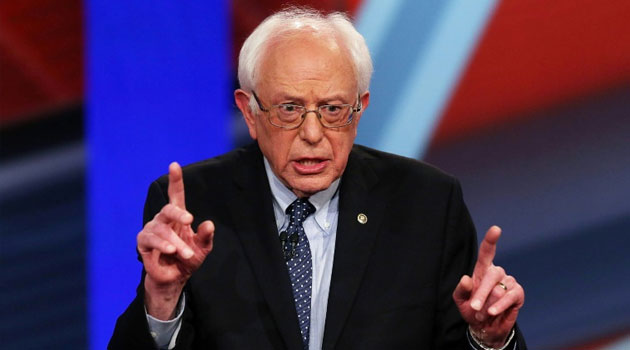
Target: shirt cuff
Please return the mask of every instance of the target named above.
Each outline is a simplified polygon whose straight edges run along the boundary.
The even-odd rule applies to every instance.
[[[181,327],[183,311],[185,307],[185,294],[182,293],[182,295],[176,309],[176,316],[172,320],[164,321],[158,319],[148,314],[145,307],[145,313],[149,328],[150,333],[156,344],[159,349],[174,349],[176,342],[177,336]]]
[[[512,347],[509,346],[513,339],[515,335],[515,329],[512,329],[508,338],[506,342],[502,347],[498,348],[492,348],[484,345],[474,336],[469,327],[466,332],[468,341],[472,349],[479,350],[515,350],[517,347],[517,343],[515,340]]]

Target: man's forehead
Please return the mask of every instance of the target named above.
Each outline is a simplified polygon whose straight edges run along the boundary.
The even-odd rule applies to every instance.
[[[334,97],[345,96],[345,100],[356,93],[356,73],[348,50],[344,50],[337,39],[331,35],[307,31],[308,32],[295,32],[290,35],[283,35],[273,43],[269,43],[259,66],[259,85],[256,89],[261,91],[266,90],[268,98],[280,99],[289,98],[293,96],[279,96],[278,93],[303,96],[311,87],[318,91],[319,98],[336,99]]]
[[[280,72],[284,72],[292,68],[296,68],[307,72],[312,69],[318,69],[333,68],[338,69],[343,66],[352,64],[348,51],[343,49],[335,38],[329,36],[313,35],[309,33],[303,33],[287,37],[284,37],[268,46],[266,52],[261,61],[261,69],[266,69],[275,68]]]

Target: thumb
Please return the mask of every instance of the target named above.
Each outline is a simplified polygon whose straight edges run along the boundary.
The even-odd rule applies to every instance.
[[[464,303],[469,300],[472,293],[473,285],[473,281],[471,277],[464,275],[456,287],[453,293],[453,298],[455,302],[458,306]]]
[[[207,221],[202,222],[198,227],[197,235],[195,237],[195,241],[199,247],[208,253],[212,250],[214,233],[215,228],[213,222],[209,220],[205,220]]]

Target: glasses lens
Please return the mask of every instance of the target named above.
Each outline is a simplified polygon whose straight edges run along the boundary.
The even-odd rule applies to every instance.
[[[290,104],[281,104],[273,106],[271,113],[271,120],[273,124],[278,126],[285,127],[293,127],[301,123],[301,117],[304,112],[304,107],[302,106]]]
[[[344,104],[342,105],[324,105],[319,107],[319,111],[322,118],[322,123],[326,126],[335,127],[342,126],[346,124],[350,115],[352,106]]]

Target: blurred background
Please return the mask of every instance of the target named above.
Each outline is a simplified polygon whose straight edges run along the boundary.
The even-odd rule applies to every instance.
[[[371,103],[361,120],[357,143],[424,160],[458,176],[480,235],[493,223],[503,228],[497,259],[526,288],[526,302],[518,320],[531,349],[630,349],[630,253],[630,96],[630,2],[623,0],[529,0],[507,1],[322,0],[291,3],[348,12],[369,44],[375,67],[371,88]],[[0,311],[0,338],[5,349],[104,349],[117,318],[134,296],[141,269],[135,253],[135,236],[141,228],[142,206],[150,181],[165,173],[170,160],[185,164],[214,156],[250,141],[233,101],[238,50],[243,41],[263,18],[286,5],[284,0],[211,0],[201,4],[174,1],[114,3],[102,0],[10,0],[0,2]]]

